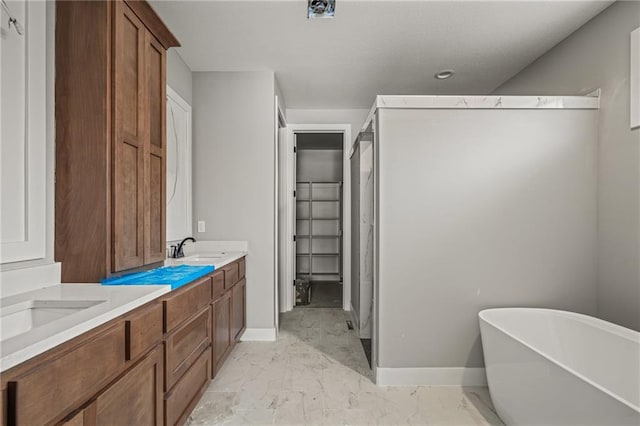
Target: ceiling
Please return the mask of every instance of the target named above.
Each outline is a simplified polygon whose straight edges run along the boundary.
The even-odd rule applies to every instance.
[[[307,20],[305,0],[271,1],[214,1],[154,0],[152,5],[182,43],[178,52],[193,71],[229,71],[274,70],[288,108],[370,108],[376,94],[487,94],[607,7],[614,1],[477,1],[390,1],[336,0],[336,18]],[[447,80],[435,80],[432,75],[445,68],[456,69],[455,76]]]

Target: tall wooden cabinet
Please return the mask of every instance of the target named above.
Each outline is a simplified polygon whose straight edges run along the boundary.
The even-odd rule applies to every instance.
[[[55,258],[62,263],[62,282],[94,282],[113,273],[161,262],[165,256],[165,112],[166,48],[180,45],[146,1],[57,1],[56,6],[56,220]]]

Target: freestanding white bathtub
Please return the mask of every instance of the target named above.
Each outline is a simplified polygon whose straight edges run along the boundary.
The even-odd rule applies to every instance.
[[[581,314],[547,309],[502,308],[485,310],[479,313],[481,335],[490,394],[498,414],[507,425],[640,425],[640,333],[611,323]]]

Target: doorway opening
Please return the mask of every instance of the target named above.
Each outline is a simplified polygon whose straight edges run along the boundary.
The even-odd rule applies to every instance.
[[[280,141],[281,148],[278,159],[280,166],[278,207],[280,252],[279,313],[285,313],[293,310],[296,305],[296,283],[302,280],[313,285],[310,298],[324,306],[331,306],[347,312],[351,310],[351,238],[346,237],[351,233],[351,165],[349,154],[351,147],[351,124],[286,124],[286,138]]]
[[[341,308],[343,304],[343,221],[343,182],[344,170],[343,133],[295,133],[295,174],[296,178],[295,201],[296,213],[295,246],[296,306],[319,308]]]
[[[279,336],[287,341],[291,356],[318,354],[319,361],[338,368],[346,367],[373,381],[373,374],[366,357],[352,314],[352,198],[351,124],[287,124],[286,137],[279,156],[280,168],[278,208],[280,224],[281,257],[280,304],[280,327]],[[309,304],[296,303],[296,283],[303,279],[311,285]],[[319,372],[323,369],[310,369]]]

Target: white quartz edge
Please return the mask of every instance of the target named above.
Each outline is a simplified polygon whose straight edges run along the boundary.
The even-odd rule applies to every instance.
[[[429,96],[398,96],[378,95],[362,127],[362,131],[366,131],[372,121],[377,109],[387,108],[392,109],[599,109],[599,95],[591,96],[503,96],[496,95],[478,96],[433,95]]]
[[[2,343],[0,362],[0,372],[3,372],[21,363],[37,356],[51,349],[112,320],[171,291],[171,287],[167,285],[123,286],[103,286],[99,284],[62,284],[51,290],[56,290],[73,287],[79,295],[71,300],[83,299],[89,297],[94,301],[117,293],[121,297],[129,293],[135,297],[129,298],[124,297],[125,301],[108,301],[106,306],[97,305],[82,312],[74,314],[10,339]],[[53,298],[47,292],[48,288],[2,299],[3,305],[8,305],[32,298]],[[69,321],[79,321],[77,324],[68,326]],[[50,335],[41,335],[53,329]],[[59,300],[68,300],[66,297]]]

